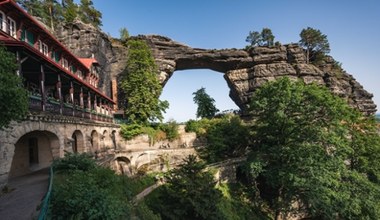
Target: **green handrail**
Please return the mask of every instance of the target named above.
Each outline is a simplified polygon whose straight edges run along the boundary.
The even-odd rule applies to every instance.
[[[49,206],[49,203],[51,195],[53,179],[53,166],[50,167],[49,179],[49,183],[48,190],[44,198],[40,212],[38,218],[38,220],[43,220],[47,219],[47,214]]]

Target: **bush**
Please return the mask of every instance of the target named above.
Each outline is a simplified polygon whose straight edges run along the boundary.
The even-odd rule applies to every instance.
[[[95,168],[96,164],[91,155],[85,153],[81,154],[66,152],[65,156],[66,157],[55,160],[53,164],[53,168],[55,171],[66,172],[71,172],[76,170],[85,171],[89,171]]]
[[[52,219],[68,219],[72,218],[85,219],[119,219],[129,217],[129,207],[126,198],[123,185],[120,177],[115,175],[114,172],[108,169],[99,167],[89,171],[73,170],[72,172],[64,174],[58,174],[54,181],[51,202],[50,204]]]
[[[120,134],[121,132],[122,137],[126,139],[126,140],[130,140],[136,136],[137,136],[143,133],[142,126],[143,125],[137,124],[122,124],[121,127]]]
[[[169,122],[165,124],[161,124],[159,128],[166,134],[166,138],[170,141],[172,141],[178,138],[179,137],[178,128],[179,127],[175,120],[171,121],[169,121]]]

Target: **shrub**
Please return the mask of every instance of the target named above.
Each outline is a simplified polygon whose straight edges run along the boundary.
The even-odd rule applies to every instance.
[[[55,160],[53,164],[53,167],[55,171],[67,172],[71,172],[75,170],[88,171],[93,170],[96,166],[95,161],[93,160],[91,155],[85,153],[81,154],[66,152],[65,156],[66,157]]]
[[[123,124],[122,123],[120,132],[122,136],[122,137],[126,139],[126,140],[130,140],[136,136],[141,134],[143,133],[142,126],[142,125],[133,123],[135,124]]]
[[[171,121],[169,121],[169,122],[165,124],[161,124],[159,128],[164,132],[166,133],[166,138],[170,141],[172,141],[178,138],[179,137],[178,128],[179,127],[175,120]]]

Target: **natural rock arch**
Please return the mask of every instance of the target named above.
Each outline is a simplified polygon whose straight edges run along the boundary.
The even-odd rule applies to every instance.
[[[335,61],[331,58],[327,59],[323,65],[317,67],[311,64],[307,64],[304,52],[300,46],[296,44],[281,45],[272,47],[255,47],[247,50],[243,49],[232,49],[212,50],[206,49],[192,48],[186,45],[173,41],[166,37],[155,35],[140,35],[134,38],[146,41],[152,51],[154,57],[159,69],[159,79],[164,86],[176,70],[199,69],[210,69],[222,73],[230,89],[230,97],[243,112],[247,110],[252,93],[265,82],[273,80],[279,77],[300,78],[306,83],[314,82],[327,87],[334,93],[343,98],[347,99],[350,104],[366,114],[372,114],[376,112],[376,106],[372,100],[373,95],[369,93],[349,74],[345,72],[338,74],[334,72]]]

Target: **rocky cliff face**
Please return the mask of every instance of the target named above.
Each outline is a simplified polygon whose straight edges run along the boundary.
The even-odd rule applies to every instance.
[[[353,76],[336,67],[334,60],[330,57],[317,66],[306,63],[305,55],[302,48],[295,44],[291,44],[273,47],[255,47],[248,50],[236,49],[211,50],[195,48],[176,42],[166,37],[154,35],[145,36],[141,35],[133,38],[146,41],[150,47],[159,69],[158,77],[164,86],[176,70],[197,69],[210,69],[222,73],[229,86],[231,99],[244,111],[246,110],[252,93],[265,82],[281,77],[299,78],[308,83],[314,82],[326,86],[334,93],[347,100],[353,106],[367,114],[372,114],[376,112],[376,106],[372,100],[372,94],[368,93],[356,80]],[[111,80],[116,80],[118,75],[125,70],[127,50],[119,41],[112,39],[98,29],[80,22],[74,22],[73,24],[65,25],[57,29],[56,34],[61,42],[67,46],[72,52],[80,57],[89,57],[93,54],[100,64],[103,71],[100,82],[100,86],[106,94],[110,95]]]
[[[111,80],[116,78],[117,75],[124,70],[126,63],[126,53],[127,51],[123,45],[119,42],[110,38],[107,34],[103,33],[100,29],[96,28],[91,25],[85,24],[79,21],[75,21],[72,23],[60,26],[56,29],[55,34],[60,41],[72,52],[79,57],[84,58],[89,58],[93,55],[99,63],[101,67],[101,74],[99,83],[99,87],[103,92],[109,96],[111,95]]]
[[[323,62],[317,66],[306,63],[305,55],[303,49],[296,44],[291,44],[273,47],[255,47],[248,50],[238,49],[210,50],[192,48],[174,41],[165,37],[152,35],[150,36],[138,36],[137,38],[146,41],[151,48],[154,56],[159,67],[159,78],[164,85],[176,70],[207,68],[223,73],[230,89],[230,98],[244,111],[247,109],[250,97],[254,91],[264,83],[277,78],[286,76],[290,78],[297,78],[301,79],[306,83],[310,83],[314,82],[318,84],[327,86],[333,93],[347,100],[350,104],[366,114],[374,114],[376,111],[376,106],[372,100],[373,95],[369,93],[357,82],[353,76],[347,73],[339,67],[333,59],[329,57]]]

